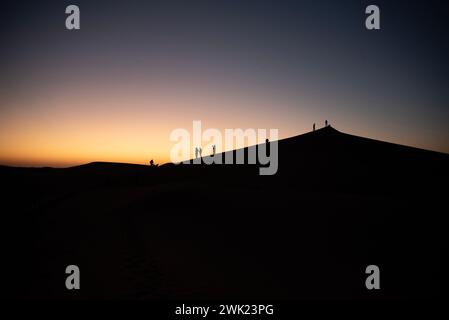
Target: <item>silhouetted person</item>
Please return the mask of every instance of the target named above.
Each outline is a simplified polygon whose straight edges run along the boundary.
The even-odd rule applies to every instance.
[[[202,149],[200,146],[198,150],[199,150],[199,156],[202,157]]]
[[[212,146],[213,152],[213,156],[215,156],[216,152],[216,145],[214,145]]]
[[[267,156],[270,155],[270,145],[268,137],[265,141],[266,145],[266,152]]]
[[[313,125],[313,131],[315,131],[315,122]]]
[[[198,158],[199,151],[198,147],[195,147],[195,158]]]
[[[325,121],[325,127],[329,126],[328,125],[328,121],[326,119]]]
[[[152,158],[150,161],[150,166],[153,167],[154,166],[154,162]]]

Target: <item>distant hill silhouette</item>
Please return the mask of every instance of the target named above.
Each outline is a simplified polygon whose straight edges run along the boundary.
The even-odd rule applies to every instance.
[[[180,299],[184,298],[309,299],[385,299],[435,297],[441,296],[442,253],[446,239],[442,221],[447,208],[449,155],[345,134],[329,126],[319,130],[279,141],[279,170],[275,176],[258,176],[258,165],[164,165],[157,168],[143,165],[97,162],[65,169],[0,167],[4,200],[2,206],[4,259],[9,281],[3,288],[18,298],[107,298]],[[78,264],[81,268],[83,289],[75,294],[64,289],[64,269],[69,264]],[[381,291],[375,292],[365,289],[365,267],[375,263],[381,268]],[[32,270],[32,277],[22,277]]]

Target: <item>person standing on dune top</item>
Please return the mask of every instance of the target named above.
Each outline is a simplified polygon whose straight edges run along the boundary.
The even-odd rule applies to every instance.
[[[326,119],[325,121],[325,127],[329,126],[328,125],[328,121]]]

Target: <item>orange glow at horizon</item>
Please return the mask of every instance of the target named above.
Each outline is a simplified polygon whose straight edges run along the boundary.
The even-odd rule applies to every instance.
[[[65,167],[97,161],[120,162],[147,164],[151,158],[158,164],[169,162],[170,150],[175,143],[169,140],[170,132],[178,127],[192,131],[192,120],[202,120],[204,128],[216,128],[223,130],[227,128],[269,128],[281,124],[282,120],[270,118],[268,113],[261,112],[254,117],[244,109],[253,104],[268,110],[276,103],[253,99],[252,102],[243,96],[232,99],[224,98],[218,94],[201,94],[182,89],[169,91],[153,86],[153,91],[146,88],[132,88],[124,86],[104,90],[97,86],[95,91],[82,87],[67,94],[64,90],[39,91],[18,101],[12,101],[0,119],[0,164],[23,166],[44,166]],[[294,135],[293,131],[285,130],[283,137]]]
[[[216,128],[223,131],[227,128],[279,129],[279,139],[310,131],[314,122],[319,129],[325,119],[329,119],[336,129],[352,134],[429,149],[448,152],[447,141],[405,130],[392,124],[388,127],[385,122],[380,129],[372,119],[372,115],[367,115],[365,121],[356,115],[344,115],[330,112],[325,101],[312,101],[278,95],[274,92],[259,90],[253,91],[249,88],[238,88],[214,87],[208,84],[170,84],[159,80],[142,82],[132,81],[127,84],[109,82],[97,84],[72,85],[64,83],[34,90],[30,90],[18,97],[0,103],[0,164],[20,166],[42,166],[65,167],[99,161],[147,164],[151,159],[160,164],[170,161],[170,150],[175,143],[169,140],[170,131],[181,127],[192,133],[192,121],[202,120],[203,129]]]

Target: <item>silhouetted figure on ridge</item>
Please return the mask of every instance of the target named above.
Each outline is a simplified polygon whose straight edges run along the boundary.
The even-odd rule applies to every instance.
[[[195,147],[195,158],[198,158],[199,151],[198,147]]]
[[[212,146],[213,152],[212,156],[215,156],[216,152],[216,145],[214,145]]]
[[[315,131],[315,122],[313,125],[313,131]]]
[[[328,121],[326,119],[325,121],[325,127],[329,126],[328,125]]]
[[[200,146],[199,149],[198,148],[199,151],[199,155],[201,159],[202,157],[202,149]]]
[[[266,145],[266,153],[268,157],[270,154],[270,143],[268,137],[265,141]]]
[[[158,164],[155,164],[153,159],[151,159],[149,163],[150,167],[158,167]]]

